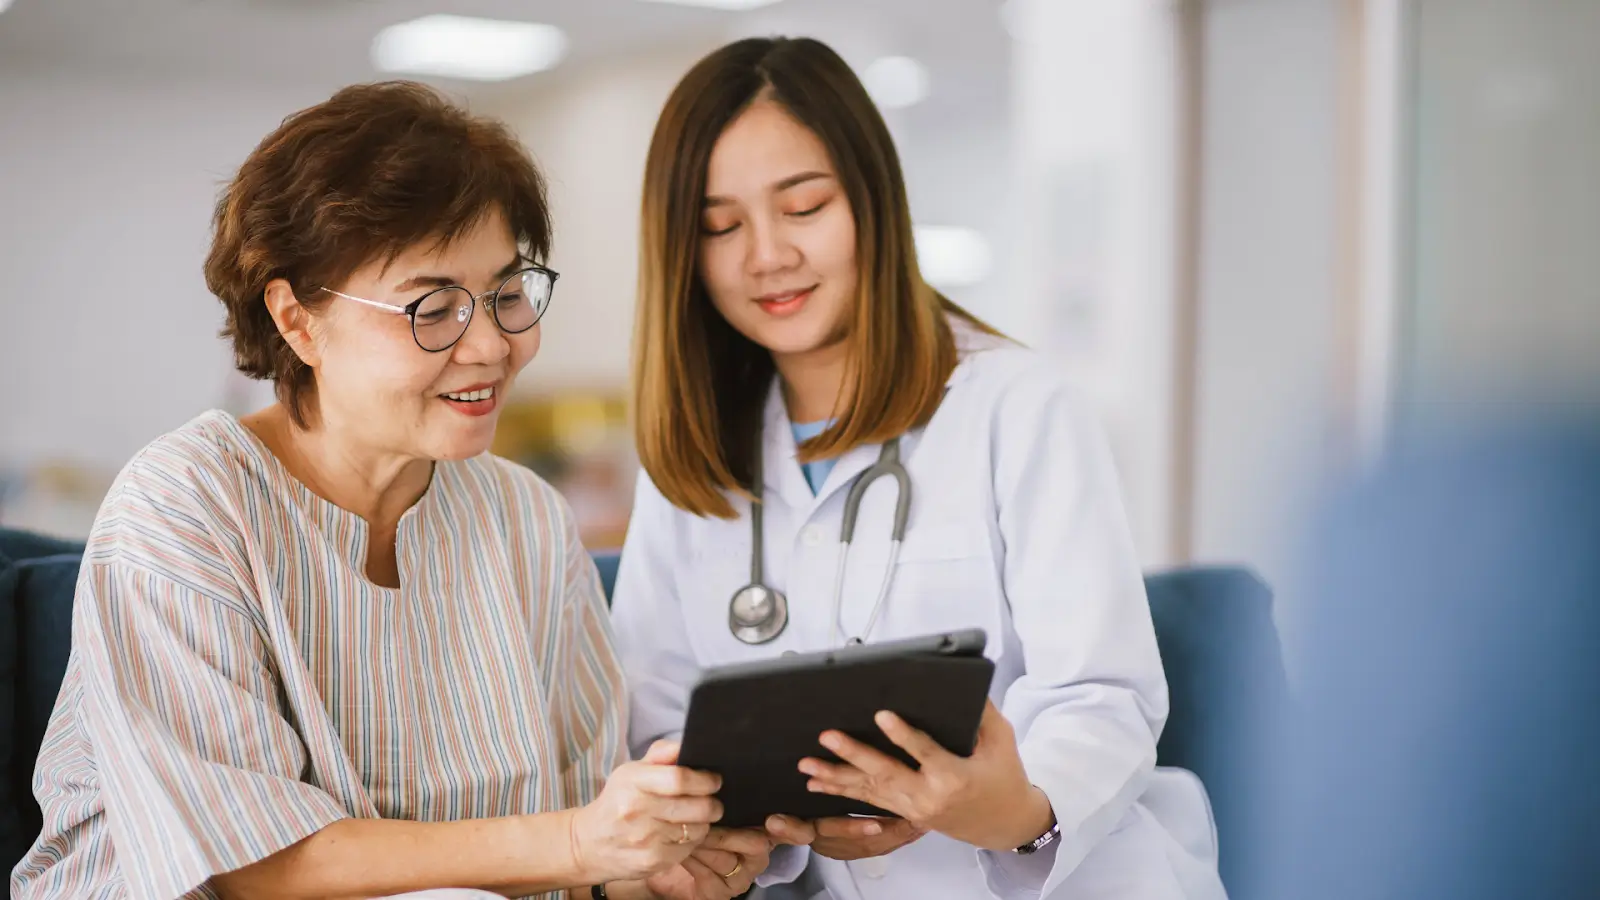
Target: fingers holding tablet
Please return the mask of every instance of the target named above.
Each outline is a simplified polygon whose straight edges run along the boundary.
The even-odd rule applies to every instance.
[[[903,819],[886,819],[855,817],[836,817],[816,820],[817,838],[810,844],[813,851],[830,858],[846,861],[886,855],[923,837],[928,832]]]
[[[723,804],[713,796],[722,784],[717,775],[676,766],[677,745],[658,743],[639,761],[621,765],[612,774],[594,801],[572,812],[572,847],[580,870],[593,875],[588,881],[598,883],[640,878],[683,863],[710,833],[710,825],[723,817]]]

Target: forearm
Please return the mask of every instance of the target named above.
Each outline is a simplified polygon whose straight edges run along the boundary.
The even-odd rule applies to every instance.
[[[451,887],[476,888],[515,897],[588,885],[604,876],[582,871],[573,851],[570,822],[572,810],[535,815],[436,823],[373,819],[344,819],[257,863],[212,879],[212,885],[225,900],[253,900],[257,898],[359,898]]]

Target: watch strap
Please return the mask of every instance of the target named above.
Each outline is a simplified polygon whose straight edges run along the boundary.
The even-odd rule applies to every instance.
[[[1055,842],[1060,836],[1060,825],[1057,821],[1042,835],[1029,843],[1016,848],[1014,852],[1023,855],[1033,854]]]

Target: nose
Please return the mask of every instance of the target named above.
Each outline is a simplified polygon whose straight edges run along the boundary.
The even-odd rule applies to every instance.
[[[506,335],[501,331],[491,311],[491,306],[495,301],[494,294],[479,297],[476,302],[482,309],[475,310],[466,331],[453,348],[453,355],[456,362],[466,365],[481,365],[498,363],[510,354],[510,345]]]
[[[751,240],[747,250],[747,267],[752,274],[760,275],[786,270],[799,264],[801,256],[798,249],[788,237],[781,223],[768,219],[758,219],[750,223]]]

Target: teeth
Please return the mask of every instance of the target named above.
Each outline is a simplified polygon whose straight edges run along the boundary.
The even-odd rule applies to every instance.
[[[459,401],[477,401],[486,400],[493,396],[493,388],[486,388],[480,390],[461,393],[445,393],[447,398]]]

